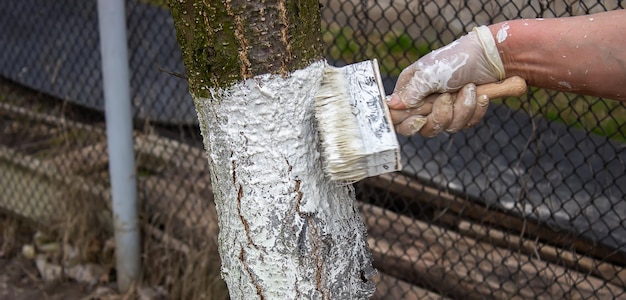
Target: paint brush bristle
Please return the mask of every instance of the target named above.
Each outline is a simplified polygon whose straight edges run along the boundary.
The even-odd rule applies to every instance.
[[[318,92],[315,97],[315,113],[321,140],[322,158],[325,172],[334,180],[339,180],[355,182],[364,178],[401,169],[399,146],[387,107],[384,102],[384,95],[376,59],[339,68],[329,66],[325,68],[323,78]]]

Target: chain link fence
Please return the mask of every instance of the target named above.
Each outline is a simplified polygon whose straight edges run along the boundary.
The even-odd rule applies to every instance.
[[[431,139],[400,137],[405,168],[401,173],[370,178],[356,184],[359,205],[370,233],[368,239],[379,272],[376,299],[626,299],[626,146],[625,103],[531,88],[524,97],[494,101],[480,125],[453,135],[443,134]],[[9,0],[0,2],[0,209],[4,214],[16,215],[32,221],[86,249],[80,256],[85,260],[111,260],[104,246],[111,236],[110,203],[96,5],[96,1]],[[135,144],[143,237],[144,283],[164,287],[172,299],[227,299],[223,282],[219,278],[219,260],[216,250],[217,225],[207,165],[193,105],[183,78],[184,69],[172,21],[164,1],[129,0],[127,10],[132,97],[135,120]],[[342,0],[322,1],[323,37],[330,63],[340,65],[378,57],[389,94],[400,71],[422,55],[453,41],[475,26],[512,19],[579,15],[623,8],[623,1],[442,1],[398,1]]]

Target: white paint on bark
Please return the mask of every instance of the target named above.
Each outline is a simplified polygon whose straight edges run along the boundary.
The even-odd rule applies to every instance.
[[[231,299],[366,299],[373,293],[371,256],[365,239],[366,231],[354,202],[355,196],[352,186],[332,182],[323,174],[314,115],[313,97],[319,87],[325,62],[319,61],[284,78],[279,75],[263,75],[238,83],[227,89],[209,89],[211,95],[208,99],[194,97],[206,149],[208,155],[220,227],[219,245],[222,262],[222,274],[229,288]]]

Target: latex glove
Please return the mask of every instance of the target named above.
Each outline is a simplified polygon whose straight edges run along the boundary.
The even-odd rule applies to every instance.
[[[397,133],[408,136],[414,135],[418,133],[426,137],[432,137],[444,131],[452,133],[468,127],[476,125],[485,115],[489,102],[487,95],[476,95],[476,86],[470,83],[466,85],[457,93],[453,93],[433,94],[425,98],[421,106],[413,108],[398,110],[390,110],[391,116]]]
[[[469,83],[482,84],[494,82],[504,79],[504,69],[493,37],[489,29],[484,25],[476,28],[471,32],[446,46],[429,53],[402,71],[399,77],[394,91],[388,104],[391,109],[403,109],[420,107],[425,103],[424,99],[429,95],[435,93],[444,93],[457,91]]]

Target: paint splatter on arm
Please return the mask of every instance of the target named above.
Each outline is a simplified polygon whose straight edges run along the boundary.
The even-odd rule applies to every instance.
[[[626,28],[626,9],[596,14],[564,18],[546,19],[524,19],[505,22],[491,25],[490,29],[497,43],[498,50],[502,59],[507,77],[518,75],[526,79],[529,85],[556,90],[609,98],[626,102],[626,38],[624,34]]]

